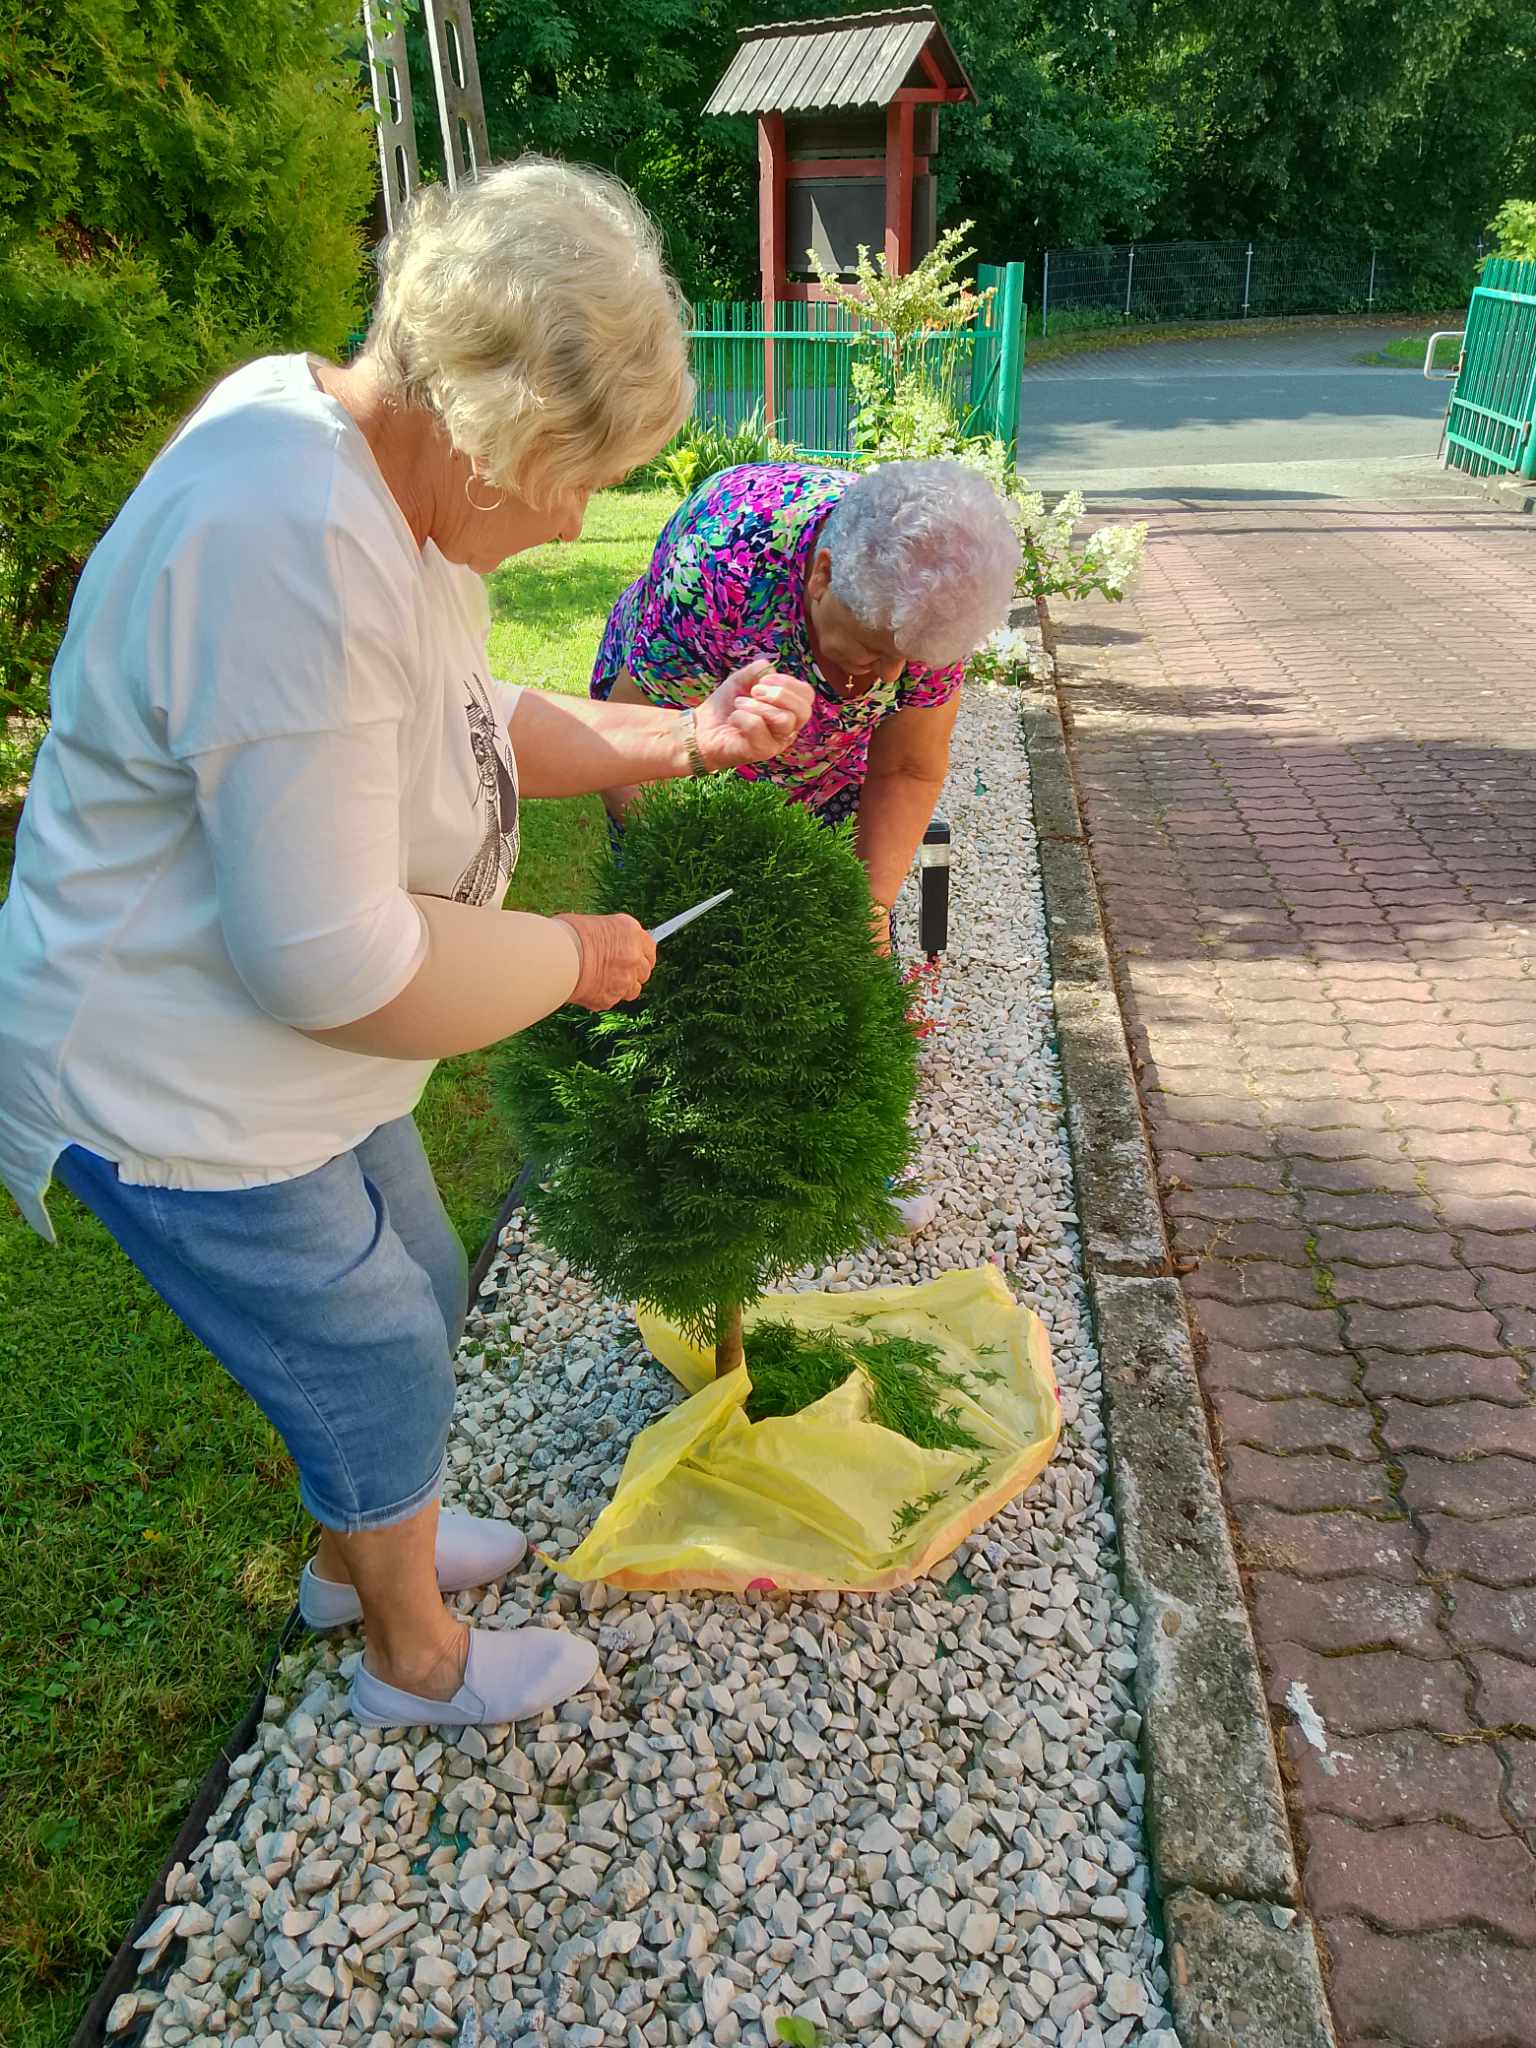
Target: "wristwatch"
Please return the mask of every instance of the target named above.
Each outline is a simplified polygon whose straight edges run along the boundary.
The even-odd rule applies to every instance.
[[[691,708],[683,713],[683,737],[691,776],[696,777],[707,775],[710,771],[702,756],[697,740],[695,711]]]

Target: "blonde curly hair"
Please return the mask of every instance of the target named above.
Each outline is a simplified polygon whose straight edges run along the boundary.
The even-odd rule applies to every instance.
[[[488,170],[453,193],[439,185],[420,189],[379,253],[380,292],[364,353],[393,399],[432,410],[479,477],[536,505],[549,506],[566,491],[608,484],[657,453],[687,415],[693,400],[684,301],[664,264],[656,228],[624,184],[602,172],[531,156]]]

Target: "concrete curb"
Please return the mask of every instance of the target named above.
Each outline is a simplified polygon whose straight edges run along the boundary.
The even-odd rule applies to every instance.
[[[1506,512],[1518,515],[1536,514],[1536,480],[1528,480],[1507,474],[1492,474],[1479,477],[1458,470],[1446,469],[1440,473],[1443,479],[1464,495],[1480,498]]]
[[[1153,1879],[1165,1916],[1174,2019],[1187,2048],[1334,2048],[1314,1929],[1299,1908],[1300,1886],[1259,1666],[1220,1488],[1182,1295],[1169,1258],[1156,1176],[1127,1043],[1057,693],[1049,684],[1020,692],[1043,877],[1060,1052],[1089,1296],[1102,1357],[1107,1431],[1127,1593],[1140,1615],[1138,1676]]]

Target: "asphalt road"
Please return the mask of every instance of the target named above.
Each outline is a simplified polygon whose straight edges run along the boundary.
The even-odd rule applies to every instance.
[[[1080,485],[1097,496],[1195,494],[1204,497],[1275,492],[1354,497],[1438,495],[1449,488],[1438,466],[1439,435],[1450,385],[1426,381],[1416,368],[1364,366],[1357,358],[1406,330],[1398,325],[1306,328],[1263,334],[1225,331],[1207,338],[1085,353],[1025,368],[1019,432],[1020,467],[1032,483],[1052,492]]]

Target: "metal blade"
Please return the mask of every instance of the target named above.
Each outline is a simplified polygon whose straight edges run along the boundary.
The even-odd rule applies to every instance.
[[[728,888],[679,913],[650,930],[649,935],[657,943],[670,936],[706,912],[724,901],[733,894],[733,890]]]

